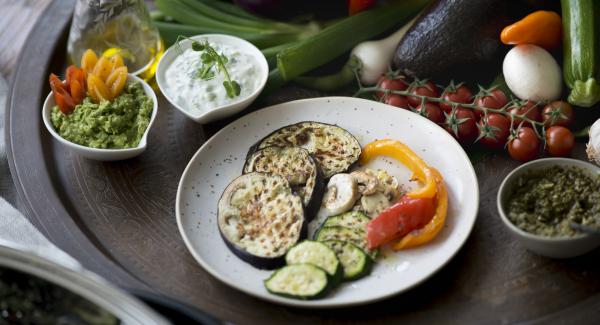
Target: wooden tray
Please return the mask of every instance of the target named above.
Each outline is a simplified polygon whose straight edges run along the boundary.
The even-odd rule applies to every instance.
[[[10,93],[6,124],[8,153],[11,171],[27,216],[52,241],[79,260],[83,265],[122,287],[153,290],[191,304],[221,319],[241,324],[293,323],[382,322],[420,321],[429,323],[502,322],[532,321],[597,322],[600,318],[600,249],[581,258],[566,260],[551,260],[531,254],[509,237],[496,212],[496,196],[499,183],[517,164],[504,156],[490,156],[474,164],[480,181],[481,205],[477,223],[467,244],[446,267],[425,283],[407,293],[372,305],[334,310],[305,310],[282,307],[258,300],[228,287],[207,274],[193,259],[182,242],[175,222],[174,203],[178,181],[187,162],[202,143],[226,122],[203,127],[188,120],[161,97],[156,125],[149,137],[149,150],[137,159],[113,163],[100,163],[77,157],[53,140],[42,125],[40,112],[43,99],[48,92],[47,77],[50,71],[61,71],[65,64],[65,42],[74,1],[52,1],[32,33],[23,50]],[[298,88],[289,87],[263,101],[262,105],[318,95]],[[577,155],[583,158],[583,146],[578,144]]]

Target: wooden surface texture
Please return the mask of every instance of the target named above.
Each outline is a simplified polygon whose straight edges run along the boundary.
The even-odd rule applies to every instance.
[[[187,251],[176,227],[174,205],[177,183],[188,161],[203,142],[226,122],[203,127],[190,121],[168,104],[161,95],[156,125],[149,136],[150,149],[138,158],[116,163],[100,163],[78,157],[53,140],[43,127],[39,110],[48,90],[45,80],[49,71],[60,71],[64,66],[65,29],[68,25],[73,0],[55,0],[45,9],[41,19],[28,39],[18,65],[14,65],[14,58],[1,58],[2,71],[15,76],[7,113],[7,145],[12,173],[27,215],[51,240],[78,259],[87,267],[123,287],[150,288],[198,307],[222,319],[241,324],[319,323],[324,324],[351,323],[387,324],[405,322],[420,322],[438,324],[541,322],[598,323],[600,318],[600,249],[582,257],[566,260],[553,260],[533,255],[512,239],[496,213],[496,196],[499,183],[518,164],[503,155],[493,155],[480,159],[474,164],[480,183],[480,211],[473,232],[465,245],[452,261],[429,280],[409,292],[378,303],[349,309],[307,310],[283,307],[258,300],[228,287],[209,275],[198,265]],[[262,105],[320,95],[300,88],[289,87],[265,100]],[[10,41],[9,32],[2,28],[2,46]],[[0,5],[14,5],[23,1],[1,0]],[[583,146],[578,144],[576,156],[583,157]],[[38,10],[38,1],[24,1]],[[13,53],[11,49],[0,48],[1,53]]]

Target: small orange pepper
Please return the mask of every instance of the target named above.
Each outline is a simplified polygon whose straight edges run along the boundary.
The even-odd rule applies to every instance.
[[[446,188],[442,175],[434,168],[429,167],[434,176],[437,189],[437,202],[436,213],[430,222],[422,228],[413,231],[405,236],[394,245],[392,249],[397,250],[423,245],[434,239],[442,229],[445,223],[448,205],[448,197]]]
[[[556,12],[550,11],[545,11],[539,10],[528,15],[519,21],[504,28],[501,33],[500,38],[502,43],[511,45],[522,44],[531,44],[540,46],[546,49],[550,50],[560,47],[562,36],[562,25],[561,18]]]
[[[377,140],[370,143],[365,146],[360,157],[360,164],[364,165],[376,156],[385,156],[396,159],[410,169],[413,173],[413,178],[415,178],[424,185],[406,194],[412,198],[433,198],[436,194],[436,184],[433,172],[431,168],[407,146],[399,141],[387,139],[383,140]]]

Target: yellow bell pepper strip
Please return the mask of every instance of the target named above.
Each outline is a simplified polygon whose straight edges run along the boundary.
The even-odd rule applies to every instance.
[[[561,18],[556,12],[550,11],[545,11],[539,10],[528,15],[521,20],[504,28],[500,36],[502,43],[514,45],[521,44],[532,44],[540,46],[548,50],[551,50],[559,47],[562,39],[562,23]]]
[[[446,218],[448,205],[448,197],[446,187],[442,175],[434,168],[430,168],[430,169],[434,176],[437,189],[437,204],[436,213],[429,223],[422,228],[413,231],[405,236],[393,246],[393,249],[397,251],[402,249],[419,246],[429,242],[435,238],[444,226]]]
[[[415,178],[424,185],[406,194],[412,198],[433,198],[436,194],[436,183],[431,168],[407,146],[399,141],[388,139],[374,141],[368,144],[363,148],[359,163],[364,165],[377,156],[384,156],[396,159],[410,169],[413,173],[413,178]]]

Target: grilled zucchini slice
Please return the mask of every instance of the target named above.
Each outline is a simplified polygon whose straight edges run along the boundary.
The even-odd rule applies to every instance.
[[[358,211],[351,211],[338,215],[327,218],[323,224],[323,227],[334,226],[341,226],[352,229],[356,229],[365,233],[367,224],[371,219],[363,213]]]
[[[267,147],[255,152],[247,158],[243,169],[243,173],[258,172],[277,174],[284,177],[290,184],[294,193],[298,195],[302,198],[305,209],[305,213],[308,222],[316,215],[319,209],[325,188],[325,182],[321,170],[315,161],[305,149],[298,147]]]
[[[325,270],[331,278],[331,282],[335,284],[341,280],[343,273],[343,268],[334,251],[328,246],[323,243],[315,241],[305,240],[296,245],[289,250],[286,255],[286,262],[288,265],[308,263],[315,265]]]
[[[276,271],[267,279],[264,282],[265,287],[270,293],[291,298],[300,299],[313,299],[318,298],[326,294],[330,287],[328,276],[326,271],[312,264],[295,264],[286,266]]]
[[[297,146],[306,149],[310,154],[314,156],[322,171],[326,179],[335,174],[340,173],[345,171],[358,160],[361,153],[361,148],[358,140],[347,131],[339,126],[310,121],[307,121],[283,127],[273,132],[261,140],[249,149],[248,157],[257,150],[272,146],[283,147],[288,147]]]
[[[343,268],[343,280],[346,281],[356,280],[369,274],[372,268],[373,262],[370,256],[365,253],[361,248],[349,242],[345,242],[337,240],[329,240],[322,243],[326,245],[332,249],[336,254]]]
[[[319,229],[315,234],[314,239],[317,241],[323,242],[331,240],[337,240],[345,242],[349,242],[357,246],[370,255],[374,260],[378,254],[378,250],[369,250],[367,245],[366,234],[365,232],[357,229],[353,229],[341,226],[324,226]]]
[[[306,231],[303,206],[300,198],[292,193],[289,183],[281,176],[277,175],[254,172],[240,176],[230,183],[224,191],[218,203],[218,225],[220,233],[226,244],[236,256],[256,267],[266,269],[272,269],[283,265],[285,253],[304,236]]]

